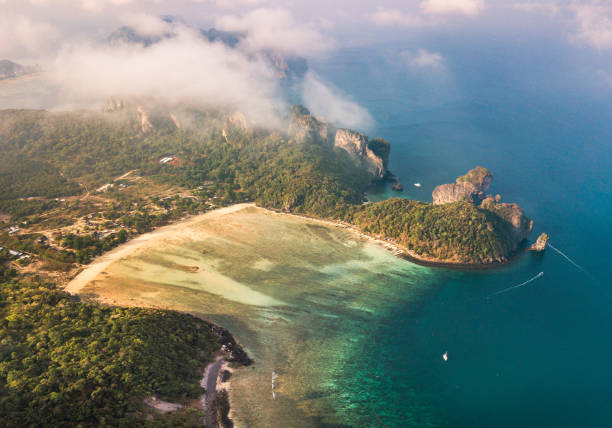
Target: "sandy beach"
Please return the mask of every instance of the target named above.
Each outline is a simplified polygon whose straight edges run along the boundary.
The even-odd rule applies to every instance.
[[[192,225],[199,222],[205,216],[208,218],[213,218],[241,210],[242,209],[256,206],[251,203],[245,203],[217,209],[206,213],[188,218],[166,226],[161,227],[151,232],[139,236],[98,257],[67,284],[64,290],[72,294],[77,294],[89,283],[102,273],[110,264],[127,256],[143,245],[152,241],[171,238],[181,229]]]

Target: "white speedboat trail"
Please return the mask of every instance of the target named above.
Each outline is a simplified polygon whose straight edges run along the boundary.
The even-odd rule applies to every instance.
[[[553,246],[552,244],[548,243],[548,246],[568,261],[575,267],[588,275],[588,273],[586,270],[571,259],[564,253],[560,250]]]
[[[544,275],[544,272],[539,272],[539,273],[529,280],[522,283],[502,290],[487,296],[487,299],[494,296],[505,293],[510,291],[527,285],[536,280]]]

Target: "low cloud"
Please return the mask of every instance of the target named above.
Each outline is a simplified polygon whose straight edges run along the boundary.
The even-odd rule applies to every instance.
[[[445,62],[444,57],[440,54],[435,52],[431,52],[424,49],[419,49],[416,54],[410,53],[405,53],[408,57],[408,63],[413,67],[424,69],[435,70],[439,71],[443,70],[445,66]]]
[[[35,21],[28,17],[23,15],[0,17],[0,58],[9,57],[21,57],[44,50],[47,46],[55,41],[59,36],[58,31],[53,27],[45,23]]]
[[[234,15],[226,15],[216,20],[216,26],[220,29],[230,31],[245,32],[247,36],[242,43],[244,48],[251,51],[269,50],[291,55],[314,56],[326,53],[334,48],[334,42],[323,35],[317,25],[313,23],[303,23],[296,21],[291,13],[284,9],[257,9],[240,16]]]
[[[98,12],[103,10],[107,7],[126,5],[132,3],[132,0],[80,0],[82,8],[88,11],[94,12]]]
[[[612,49],[612,5],[600,2],[595,2],[587,4],[573,4],[570,9],[575,13],[575,20],[576,30],[572,37],[574,39],[601,50]]]
[[[510,5],[511,8],[522,12],[542,14],[549,15],[554,15],[559,13],[560,9],[558,5],[553,1],[545,1],[543,2],[526,2],[514,3]]]
[[[378,7],[376,11],[370,16],[370,20],[376,25],[382,27],[394,27],[417,28],[424,26],[425,22],[422,17],[417,14],[406,13],[398,9],[390,9],[383,7]]]
[[[62,50],[50,71],[54,84],[60,87],[64,105],[89,107],[99,106],[101,102],[111,96],[118,95],[122,97],[143,97],[179,101],[189,101],[200,105],[213,107],[222,106],[243,111],[251,119],[258,123],[276,125],[281,113],[286,109],[279,92],[278,81],[274,72],[267,63],[248,57],[240,52],[217,43],[211,44],[187,28],[178,28],[176,37],[165,40],[146,48],[139,45],[95,46],[84,44],[69,46]]]
[[[171,30],[170,25],[159,17],[141,13],[130,13],[121,17],[121,22],[125,25],[135,30],[135,32],[142,36],[160,36],[166,34]]]
[[[324,82],[314,72],[308,72],[302,85],[302,98],[305,105],[316,116],[322,117],[338,126],[364,130],[371,128],[374,124],[374,120],[370,113],[356,102],[349,96],[330,84]]]
[[[425,0],[421,3],[421,7],[424,12],[430,14],[459,14],[471,16],[479,14],[484,8],[484,0]]]

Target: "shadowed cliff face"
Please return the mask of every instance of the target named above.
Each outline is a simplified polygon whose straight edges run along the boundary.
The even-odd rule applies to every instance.
[[[469,171],[466,175],[457,178],[455,183],[444,184],[436,187],[432,194],[434,204],[442,204],[460,201],[476,201],[484,199],[485,193],[488,189],[492,181],[493,177],[491,173],[485,168],[479,166]]]
[[[374,180],[381,180],[387,171],[390,149],[390,143],[380,138],[369,140],[366,135],[350,129],[337,129],[322,119],[313,117],[308,109],[297,104],[291,110],[289,117],[289,127],[288,132],[292,140],[300,144],[319,144],[332,146],[346,151],[354,160],[362,165],[371,175]]]
[[[522,208],[517,203],[501,203],[490,195],[482,201],[481,207],[495,213],[512,225],[512,229],[515,241],[518,243],[526,239],[530,234],[533,228],[534,222],[525,216]]]
[[[455,183],[444,184],[436,187],[432,193],[433,201],[434,205],[446,204],[461,201],[471,202],[476,204],[480,203],[480,208],[488,210],[498,215],[512,226],[513,235],[516,243],[519,243],[527,238],[532,231],[534,222],[526,217],[523,210],[518,204],[512,203],[500,203],[501,196],[494,197],[490,195],[485,195],[493,179],[493,175],[484,167],[478,166],[463,176],[457,178]]]

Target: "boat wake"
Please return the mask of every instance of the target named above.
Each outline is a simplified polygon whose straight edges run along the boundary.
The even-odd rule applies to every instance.
[[[487,299],[494,296],[502,294],[521,287],[525,286],[538,279],[544,275],[544,272],[539,272],[539,273],[529,280],[517,285],[510,287],[507,288],[487,296]]]
[[[560,250],[553,246],[552,244],[548,243],[548,246],[564,258],[574,266],[583,272],[588,275],[588,273],[586,270],[571,259],[564,253]]]

